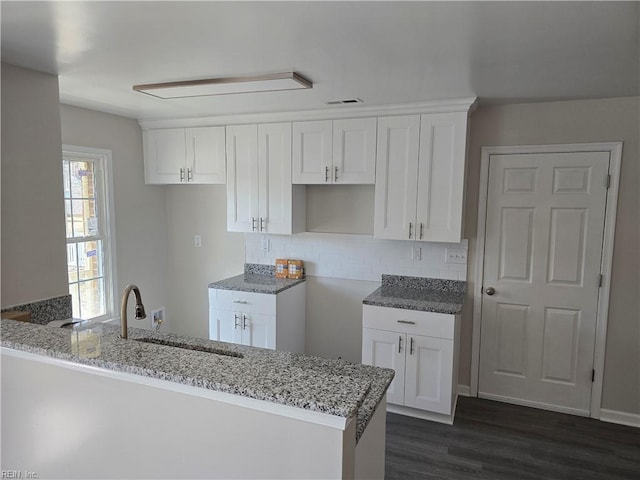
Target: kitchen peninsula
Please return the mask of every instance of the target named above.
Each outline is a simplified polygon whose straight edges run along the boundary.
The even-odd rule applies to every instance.
[[[391,370],[297,354],[129,328],[129,341],[119,338],[117,325],[99,324],[69,330],[2,319],[3,468],[38,472],[39,477],[94,478],[384,478],[385,393],[395,373]]]

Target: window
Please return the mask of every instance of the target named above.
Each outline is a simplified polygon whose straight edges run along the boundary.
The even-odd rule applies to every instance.
[[[111,151],[64,145],[63,150],[63,174],[69,291],[72,296],[73,316],[80,319],[105,320],[114,318],[114,294],[115,276],[113,242],[114,230],[110,214],[111,209],[110,175]]]

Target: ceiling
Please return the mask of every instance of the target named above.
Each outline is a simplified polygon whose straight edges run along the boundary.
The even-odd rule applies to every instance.
[[[478,96],[480,103],[522,102],[640,95],[639,2],[218,2],[19,2],[1,1],[1,61],[59,75],[61,102],[140,119],[186,117],[328,108],[325,101],[360,98],[369,106]],[[310,90],[259,93],[163,100],[132,91],[134,84],[280,72],[296,71],[315,83]]]

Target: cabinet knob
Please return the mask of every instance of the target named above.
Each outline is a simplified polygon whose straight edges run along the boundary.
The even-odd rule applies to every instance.
[[[494,295],[496,292],[494,288],[492,287],[487,287],[489,288],[485,289],[485,293],[490,296]]]

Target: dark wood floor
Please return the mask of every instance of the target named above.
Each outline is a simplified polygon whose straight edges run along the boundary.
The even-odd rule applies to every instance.
[[[386,479],[440,479],[547,480],[592,479],[596,480],[640,479],[640,429],[617,425],[586,418],[535,409],[475,398],[460,397],[454,425],[450,426],[389,413],[387,417],[386,462]]]

